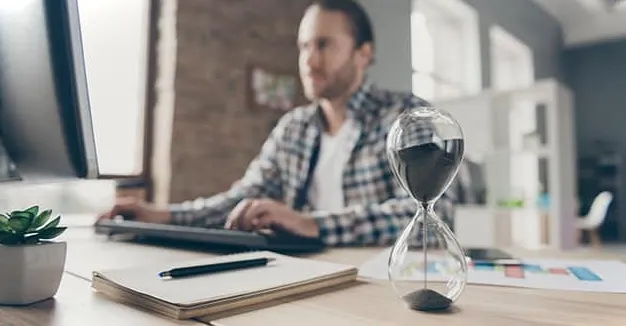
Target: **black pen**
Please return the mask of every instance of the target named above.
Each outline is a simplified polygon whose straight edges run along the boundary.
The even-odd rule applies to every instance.
[[[236,270],[254,267],[263,266],[275,260],[275,258],[255,258],[257,259],[252,259],[211,264],[177,268],[176,268],[158,273],[159,277],[169,277],[173,278],[215,273],[232,270]]]

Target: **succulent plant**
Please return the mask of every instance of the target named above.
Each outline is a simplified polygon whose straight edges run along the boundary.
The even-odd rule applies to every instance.
[[[0,244],[9,245],[37,244],[57,237],[63,233],[67,227],[58,227],[61,217],[62,216],[58,216],[49,222],[52,215],[52,210],[46,210],[39,212],[39,206],[34,206],[24,210],[18,210],[5,214],[0,214]]]

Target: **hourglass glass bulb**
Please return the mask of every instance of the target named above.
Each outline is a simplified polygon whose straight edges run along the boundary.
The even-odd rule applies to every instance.
[[[427,105],[411,109],[401,114],[392,126],[387,139],[387,152],[392,170],[399,184],[417,203],[416,213],[394,244],[389,259],[388,273],[394,290],[414,310],[436,310],[448,308],[461,294],[465,287],[467,276],[467,264],[463,251],[451,230],[435,213],[437,201],[447,189],[456,175],[464,153],[464,137],[459,125],[450,114]]]

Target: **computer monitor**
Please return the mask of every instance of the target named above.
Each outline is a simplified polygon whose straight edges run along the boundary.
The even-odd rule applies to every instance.
[[[98,170],[95,143],[84,62],[77,0],[0,0],[0,139],[14,164],[22,180],[92,179],[98,177]]]

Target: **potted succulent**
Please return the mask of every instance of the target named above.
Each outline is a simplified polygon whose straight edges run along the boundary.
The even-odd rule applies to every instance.
[[[65,231],[66,227],[59,226],[61,215],[51,220],[52,213],[50,209],[40,212],[37,205],[24,210],[18,210],[5,214],[0,214],[0,304],[7,305],[25,305],[44,300],[54,296],[58,289],[64,269],[66,257],[66,242],[51,241]]]

